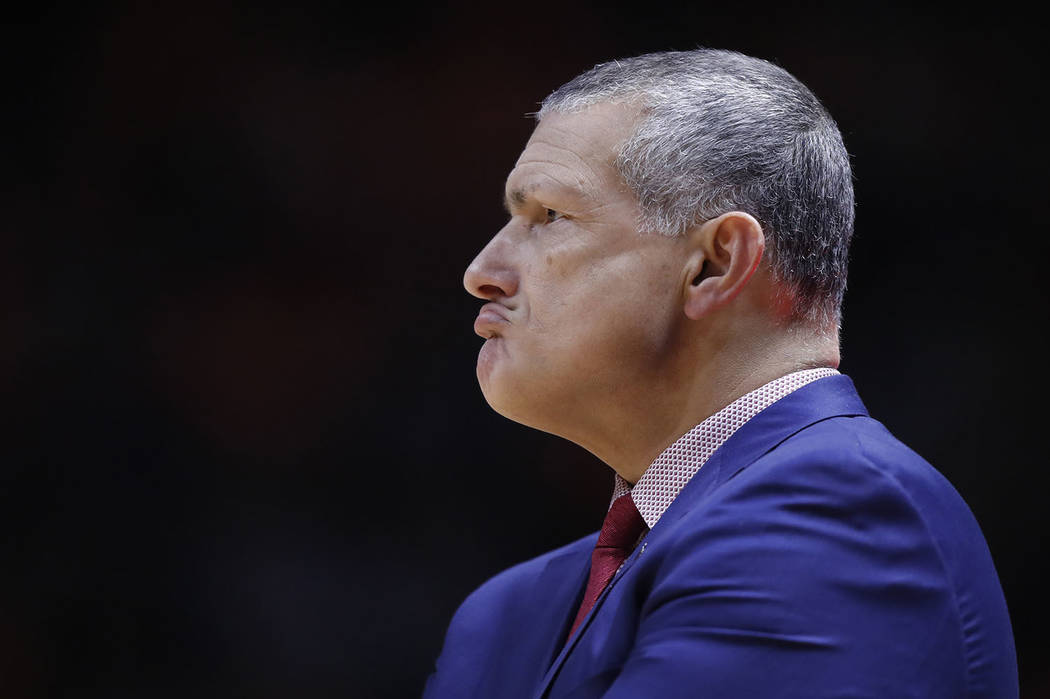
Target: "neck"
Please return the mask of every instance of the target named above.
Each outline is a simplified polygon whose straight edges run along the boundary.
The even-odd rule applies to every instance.
[[[647,380],[640,394],[630,399],[618,398],[604,415],[603,429],[586,441],[574,439],[611,467],[623,478],[633,485],[656,457],[690,429],[737,399],[780,377],[803,369],[838,366],[838,338],[827,338],[792,330],[783,330],[772,336],[757,337],[750,333],[739,333],[738,327],[733,336],[749,338],[745,341],[710,343],[674,354],[679,360],[655,381]]]

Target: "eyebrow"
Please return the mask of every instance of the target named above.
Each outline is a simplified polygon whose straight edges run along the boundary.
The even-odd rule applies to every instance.
[[[526,204],[530,195],[537,190],[545,188],[539,183],[532,183],[521,187],[517,187],[505,193],[503,200],[503,206],[508,214],[512,214],[514,209],[522,207]],[[580,190],[573,188],[565,188],[559,187],[554,190],[548,190],[570,198],[576,200],[587,198],[587,194]]]
[[[528,190],[519,187],[506,193],[503,199],[503,207],[509,215],[515,207],[521,207],[525,204],[528,194],[536,189],[538,185],[533,185]]]

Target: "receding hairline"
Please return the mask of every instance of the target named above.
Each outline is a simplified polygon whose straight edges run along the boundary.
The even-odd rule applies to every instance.
[[[576,114],[600,105],[618,105],[637,108],[639,120],[653,108],[653,91],[640,86],[632,86],[609,94],[603,94],[599,92],[592,94],[581,93],[576,99],[552,100],[557,91],[548,96],[543,102],[539,110],[531,114],[537,122],[552,114]]]

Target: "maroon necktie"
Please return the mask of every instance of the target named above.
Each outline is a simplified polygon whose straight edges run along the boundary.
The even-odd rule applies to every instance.
[[[596,544],[592,554],[590,574],[581,605],[569,634],[570,638],[634,547],[646,526],[630,494],[625,494],[615,500],[605,518]]]

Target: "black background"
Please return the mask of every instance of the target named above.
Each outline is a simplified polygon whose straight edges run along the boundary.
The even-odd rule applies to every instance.
[[[488,410],[474,379],[476,302],[460,286],[466,264],[502,223],[502,182],[533,127],[528,114],[550,90],[598,61],[655,50],[718,46],[776,61],[808,84],[837,118],[854,161],[858,207],[844,328],[843,370],[854,379],[871,412],[942,471],[964,495],[985,531],[1012,614],[1024,698],[1050,696],[1050,613],[1045,592],[1047,518],[1045,293],[1045,42],[1033,17],[1000,2],[975,11],[748,4],[611,7],[582,3],[357,8],[333,2],[296,5],[154,3],[23,10],[4,21],[5,121],[0,249],[0,382],[3,432],[0,474],[0,692],[5,696],[407,697],[418,696],[453,611],[467,593],[496,571],[598,528],[611,484],[609,471],[581,448],[506,421]]]

